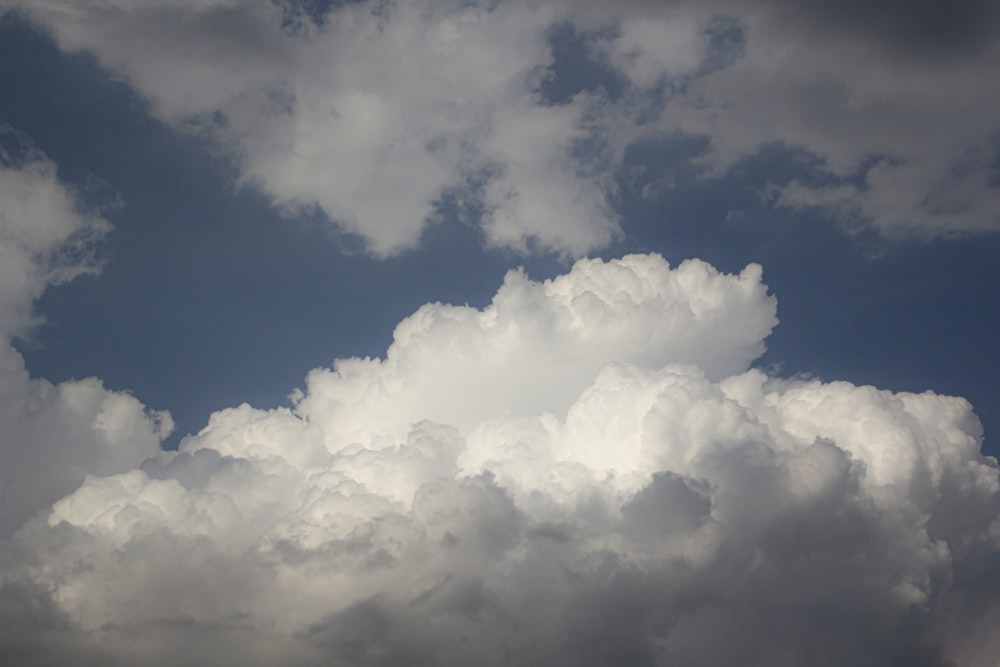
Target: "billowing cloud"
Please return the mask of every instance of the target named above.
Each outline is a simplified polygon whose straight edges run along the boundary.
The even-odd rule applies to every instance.
[[[1000,610],[990,574],[1000,560],[1000,480],[995,460],[980,455],[982,431],[970,405],[960,397],[892,392],[840,382],[773,378],[749,367],[775,323],[776,300],[768,295],[758,266],[728,276],[697,260],[672,268],[657,255],[631,255],[615,261],[581,260],[565,275],[539,283],[514,270],[485,309],[428,304],[400,323],[384,359],[345,359],[311,373],[290,407],[264,410],[245,405],[215,413],[204,430],[122,474],[93,476],[6,542],[2,612],[21,620],[20,630],[3,638],[7,656],[41,656],[42,663],[76,650],[104,664],[212,664],[459,665],[752,664],[989,665],[997,648],[988,629]]]
[[[89,51],[148,98],[153,114],[175,126],[203,133],[239,164],[241,182],[255,184],[280,207],[292,213],[319,209],[342,229],[359,235],[373,254],[386,255],[414,246],[443,203],[462,211],[492,245],[583,255],[623,233],[613,206],[625,150],[631,144],[681,133],[708,137],[708,150],[698,161],[708,178],[776,143],[810,156],[811,173],[773,183],[769,201],[778,206],[818,208],[850,227],[871,226],[887,235],[923,238],[998,231],[996,85],[1000,15],[990,2],[730,2],[531,3],[527,2],[349,2],[318,10],[319,3],[248,3],[240,0],[70,3],[63,0],[5,1],[53,33],[62,49]],[[598,89],[575,91],[555,104],[541,92],[554,76],[553,27],[571,25],[589,45],[595,62],[569,68],[610,67],[623,87],[617,96]]]
[[[31,307],[46,287],[96,270],[92,246],[110,228],[107,222],[82,208],[79,196],[57,179],[56,166],[12,130],[6,127],[0,135],[4,147],[0,154],[0,361],[0,507],[0,536],[8,535],[35,512],[48,509],[52,502],[79,486],[87,473],[105,475],[128,470],[158,451],[161,440],[173,428],[169,414],[149,411],[130,394],[109,391],[95,378],[53,384],[43,379],[30,378],[20,354],[11,346],[13,337],[30,335],[31,326],[37,322]]]

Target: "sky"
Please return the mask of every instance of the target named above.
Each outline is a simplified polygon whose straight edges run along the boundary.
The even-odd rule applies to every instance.
[[[985,0],[848,2],[765,0],[486,1],[0,0],[0,658],[19,665],[750,665],[993,666],[1000,647],[1000,345],[1000,86],[1000,8]]]

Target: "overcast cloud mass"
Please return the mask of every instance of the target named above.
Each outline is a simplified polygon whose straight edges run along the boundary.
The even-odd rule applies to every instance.
[[[310,370],[284,406],[228,406],[174,447],[163,445],[175,426],[168,410],[93,378],[54,382],[32,375],[14,341],[30,340],[42,319],[35,306],[48,288],[101,273],[109,205],[129,213],[129,201],[95,202],[17,127],[0,131],[0,662],[21,665],[671,665],[992,667],[1000,649],[1000,470],[983,452],[984,430],[968,400],[931,391],[913,393],[792,375],[756,365],[777,322],[781,294],[771,294],[759,263],[729,274],[698,258],[672,264],[655,252],[592,257],[631,232],[618,200],[625,186],[654,201],[677,184],[651,176],[633,157],[636,150],[682,139],[700,147],[684,160],[699,183],[721,179],[762,151],[780,149],[793,159],[758,195],[773,210],[817,211],[846,234],[931,243],[1000,231],[999,87],[1000,11],[990,2],[633,1],[582,6],[571,2],[257,2],[0,0],[0,9],[46,33],[65,53],[84,53],[133,90],[145,111],[179,136],[196,136],[233,172],[233,188],[257,193],[289,221],[319,222],[380,262],[420,247],[430,229],[456,221],[516,265],[544,253],[564,263],[550,279],[513,267],[482,305],[447,305],[430,293],[415,312],[397,314],[390,346],[364,358],[330,350],[331,365]],[[561,61],[560,38],[577,49],[577,63]]]

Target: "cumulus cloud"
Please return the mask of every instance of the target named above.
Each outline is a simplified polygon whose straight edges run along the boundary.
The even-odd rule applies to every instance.
[[[814,156],[814,174],[772,184],[773,205],[819,209],[853,227],[869,225],[887,235],[927,238],[1000,229],[997,180],[996,78],[1000,38],[1000,14],[990,2],[731,2],[575,2],[338,2],[322,11],[311,3],[250,3],[239,0],[69,3],[62,0],[4,1],[53,33],[64,50],[87,50],[147,97],[153,114],[178,127],[204,133],[239,164],[242,183],[255,184],[286,212],[319,209],[342,229],[360,235],[370,252],[384,256],[415,245],[443,202],[457,201],[490,244],[522,250],[541,249],[579,257],[622,234],[614,208],[616,180],[628,145],[679,133],[708,137],[708,151],[698,159],[706,177],[717,175],[768,145],[781,144]],[[543,84],[556,76],[551,39],[555,26],[574,25],[596,60],[617,72],[624,89],[617,98],[599,90],[581,90],[554,104],[542,94]]]
[[[26,139],[7,127],[2,133],[3,148],[0,152],[0,371],[0,454],[1,537],[8,535],[26,519],[80,485],[88,473],[105,475],[128,470],[159,450],[160,441],[172,428],[169,414],[149,411],[132,395],[107,390],[95,377],[56,384],[28,375],[22,358],[11,344],[14,336],[27,336],[37,320],[31,307],[46,287],[98,269],[93,257],[93,243],[109,230],[108,222],[82,208],[79,195],[58,180],[55,164],[30,146]]]
[[[23,631],[3,637],[5,655],[56,658],[76,649],[104,664],[215,664],[456,665],[753,664],[987,665],[995,653],[987,628],[999,611],[989,574],[1000,558],[1000,480],[995,460],[980,455],[982,431],[969,403],[957,397],[892,392],[840,382],[774,378],[749,367],[775,323],[775,304],[756,265],[729,276],[698,260],[671,267],[657,255],[631,255],[615,261],[581,260],[567,274],[539,283],[514,270],[483,310],[429,303],[400,323],[384,359],[345,359],[311,373],[290,407],[265,410],[245,405],[215,413],[204,430],[124,473],[93,476],[8,540],[1,611],[22,620]]]
[[[31,330],[33,302],[47,286],[96,269],[88,251],[108,225],[83,209],[47,159],[31,152],[5,159],[0,174],[0,290],[3,531],[0,546],[0,657],[13,664],[658,665],[993,665],[1000,595],[992,575],[1000,565],[1000,482],[996,461],[980,454],[983,433],[970,405],[960,398],[769,375],[751,368],[778,319],[758,265],[729,276],[698,260],[671,267],[655,254],[578,262],[566,274],[541,283],[513,270],[485,309],[430,303],[400,322],[384,358],[344,359],[310,373],[288,407],[223,409],[175,451],[159,450],[170,419],[94,379],[55,384],[29,376],[10,340]],[[209,137],[238,162],[242,176],[290,212],[316,206],[382,256],[413,245],[443,199],[468,200],[488,243],[577,255],[620,233],[612,207],[614,175],[627,144],[675,131],[710,136],[704,173],[717,174],[770,142],[783,142],[820,157],[825,181],[774,184],[776,204],[821,207],[891,232],[933,234],[996,229],[990,136],[994,95],[978,78],[993,67],[994,41],[988,28],[968,50],[945,44],[916,64],[909,45],[925,23],[877,19],[867,33],[843,29],[855,16],[845,9],[826,22],[817,3],[784,12],[786,3],[624,3],[580,9],[569,3],[339,3],[321,18],[273,4],[239,2],[71,3],[43,0],[14,6],[50,30],[64,49],[90,51],[144,94],[159,119]],[[620,96],[592,89],[555,104],[539,92],[552,63],[548,31],[563,20],[576,24],[602,62],[625,81]]]

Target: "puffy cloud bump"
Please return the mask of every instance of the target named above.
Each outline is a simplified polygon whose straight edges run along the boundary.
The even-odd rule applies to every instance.
[[[774,378],[749,367],[775,323],[776,300],[767,294],[757,265],[728,276],[697,260],[672,268],[658,255],[632,255],[615,261],[581,260],[565,275],[540,283],[512,271],[486,309],[429,304],[401,322],[384,359],[346,359],[312,373],[290,408],[262,410],[245,405],[215,413],[204,430],[122,474],[92,476],[5,544],[0,613],[5,615],[2,650],[21,664],[67,660],[104,664],[545,665],[946,665],[989,665],[997,647],[988,629],[1000,618],[995,573],[1000,555],[1000,483],[996,461],[980,455],[981,428],[968,403],[959,397],[891,392],[839,382]]]

